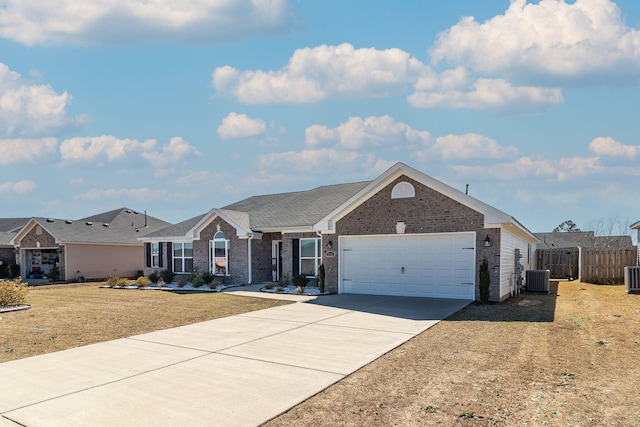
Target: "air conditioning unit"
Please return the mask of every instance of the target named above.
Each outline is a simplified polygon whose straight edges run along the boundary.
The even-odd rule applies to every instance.
[[[550,270],[527,270],[525,274],[526,280],[526,291],[539,292],[544,292],[549,293],[550,289],[549,283],[550,279]]]
[[[624,281],[627,293],[640,293],[640,266],[635,267],[624,267]]]

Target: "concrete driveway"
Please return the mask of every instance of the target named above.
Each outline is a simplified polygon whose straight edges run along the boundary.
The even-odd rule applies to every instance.
[[[255,426],[267,421],[345,377],[467,305],[469,301],[343,294],[317,297],[285,297],[299,300],[297,303],[248,313],[0,364],[0,427],[32,426]],[[266,296],[240,290],[240,295]]]

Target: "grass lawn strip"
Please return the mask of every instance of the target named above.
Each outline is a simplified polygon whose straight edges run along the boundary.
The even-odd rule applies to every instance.
[[[0,362],[8,361],[140,334],[248,312],[291,303],[286,301],[239,296],[222,293],[207,293],[181,294],[170,292],[146,292],[101,288],[102,283],[32,287],[28,303],[32,308],[23,311],[0,313]]]
[[[627,295],[622,286],[599,286],[576,282],[559,282],[552,295],[525,294],[501,304],[485,305],[473,304],[265,425],[269,426],[446,426],[640,426],[640,407],[637,396],[640,385],[638,358],[640,351],[640,295]]]

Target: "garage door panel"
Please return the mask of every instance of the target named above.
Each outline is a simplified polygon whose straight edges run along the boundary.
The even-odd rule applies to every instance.
[[[475,295],[475,236],[472,232],[455,234],[433,235],[353,236],[340,238],[341,256],[341,292],[352,293],[365,293],[389,295],[402,295],[474,299]]]

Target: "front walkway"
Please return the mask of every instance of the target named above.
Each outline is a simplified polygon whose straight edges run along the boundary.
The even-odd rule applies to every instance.
[[[247,426],[258,425],[276,416],[343,378],[467,305],[469,301],[360,295],[333,295],[317,297],[278,294],[278,298],[294,298],[307,301],[243,314],[0,364],[0,426],[177,426]],[[254,289],[247,287],[230,292],[252,294]]]

